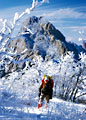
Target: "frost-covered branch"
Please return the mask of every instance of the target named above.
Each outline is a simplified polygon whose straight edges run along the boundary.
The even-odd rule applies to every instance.
[[[75,101],[76,97],[78,93],[78,89],[80,91],[79,87],[80,89],[83,81],[83,83],[84,83],[82,87],[83,87],[84,90],[84,88],[86,83],[85,82],[83,78],[85,78],[85,75],[84,75],[86,72],[85,73],[86,67],[86,61],[85,63],[86,59],[86,55],[82,53],[80,55],[80,60],[76,62],[74,59],[74,57],[73,53],[69,52],[65,55],[67,56],[63,56],[61,57],[60,66],[59,74],[57,74],[64,77],[62,78],[60,77],[61,88],[60,86],[61,91],[59,95],[63,98],[67,100]]]
[[[6,45],[9,40],[11,41],[11,36],[16,26],[16,25],[20,19],[26,15],[31,13],[31,11],[32,11],[37,7],[41,5],[46,2],[48,2],[48,0],[43,0],[39,2],[37,1],[39,0],[33,0],[32,5],[32,7],[30,8],[25,9],[25,11],[20,14],[17,12],[16,12],[14,16],[13,21],[11,21],[10,25],[8,25],[7,20],[8,19],[2,20],[4,19],[0,19],[0,21],[3,25],[3,27],[0,32],[0,34],[5,34],[5,39],[4,36],[0,35],[0,39],[3,39],[4,44],[2,45],[1,46],[0,52],[1,51],[5,51],[5,49],[4,49]],[[31,32],[30,29],[29,31]],[[1,42],[1,44],[2,44],[2,43]]]
[[[35,34],[27,27],[25,26],[23,27],[27,30],[21,34],[23,34],[27,33],[28,34]]]
[[[86,92],[81,94],[74,99],[76,99],[85,95],[86,95]]]
[[[48,2],[48,0],[43,0],[39,1],[37,0],[33,0],[32,3],[32,4],[31,8],[29,8],[25,9],[20,15],[18,12],[16,12],[12,21],[8,22],[8,20],[6,19],[0,19],[0,21],[3,27],[2,28],[0,31],[0,53],[4,53],[3,54],[5,53],[6,57],[8,54],[8,58],[9,56],[13,58],[13,55],[16,55],[16,52],[15,54],[11,48],[9,49],[8,46],[8,45],[12,39],[12,34],[13,34],[16,27],[19,21],[26,15],[30,14],[31,12],[31,11],[35,10],[35,8],[40,6],[41,5],[46,2]],[[30,29],[26,28],[28,33],[34,34]],[[8,51],[10,52],[6,51],[7,50],[10,50]],[[2,58],[3,60],[3,57]]]

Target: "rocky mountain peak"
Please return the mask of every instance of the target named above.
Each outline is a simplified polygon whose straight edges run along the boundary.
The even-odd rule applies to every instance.
[[[23,69],[25,67],[25,60],[27,59],[29,58],[33,60],[34,57],[38,55],[42,55],[40,56],[45,60],[49,60],[53,59],[57,61],[58,61],[59,58],[69,50],[74,52],[77,58],[78,56],[78,50],[75,46],[75,45],[71,43],[67,43],[63,34],[58,30],[49,22],[46,21],[42,16],[40,17],[32,16],[34,17],[29,17],[29,18],[25,20],[20,30],[19,35],[12,39],[8,45],[8,47],[12,49],[16,54],[14,57],[14,60],[19,61],[20,61],[24,60],[24,62],[21,62],[21,64],[14,63],[13,61],[9,64],[7,68],[6,73],[14,71],[18,69]],[[8,49],[7,51],[9,51]]]
[[[25,32],[26,30],[27,32],[27,27],[31,30],[32,30],[33,33],[37,33],[40,32],[40,34],[49,35],[50,36],[51,35],[55,37],[60,40],[65,42],[65,38],[63,34],[58,30],[49,22],[45,20],[44,19],[42,16],[38,18],[39,17],[34,16],[29,18],[23,23],[22,29],[21,27],[21,31]]]

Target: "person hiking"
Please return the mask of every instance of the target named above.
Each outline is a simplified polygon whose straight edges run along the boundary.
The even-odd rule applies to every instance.
[[[45,107],[48,107],[49,100],[52,99],[53,89],[54,83],[52,79],[52,76],[50,76],[44,75],[43,78],[42,82],[39,88],[39,99],[38,108],[42,107],[43,101],[45,97],[46,102]]]

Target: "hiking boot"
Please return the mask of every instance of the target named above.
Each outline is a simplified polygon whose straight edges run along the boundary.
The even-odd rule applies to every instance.
[[[40,104],[38,104],[38,109],[42,107],[42,103]]]

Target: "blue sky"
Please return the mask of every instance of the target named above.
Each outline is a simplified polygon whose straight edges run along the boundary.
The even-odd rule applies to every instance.
[[[76,6],[86,5],[86,1],[84,0],[50,0],[50,2],[49,6],[52,5],[50,6],[54,5],[59,7],[63,6],[61,7],[66,7],[73,6],[71,7]],[[32,0],[0,0],[0,9],[5,8],[7,8],[15,6],[27,5],[31,4]],[[40,1],[41,0],[39,0],[39,1]]]
[[[31,15],[38,15],[36,16],[44,15],[47,20],[49,21],[58,29],[63,33],[68,41],[72,41],[81,44],[81,43],[82,42],[77,40],[81,38],[85,39],[86,33],[85,35],[86,31],[86,2],[85,0],[81,1],[83,0],[49,0],[49,1],[48,5],[47,3],[36,9]],[[0,0],[0,18],[3,18],[12,19],[13,16],[15,12],[21,13],[22,12],[28,7],[31,7],[32,0]],[[84,34],[79,34],[82,32]]]

